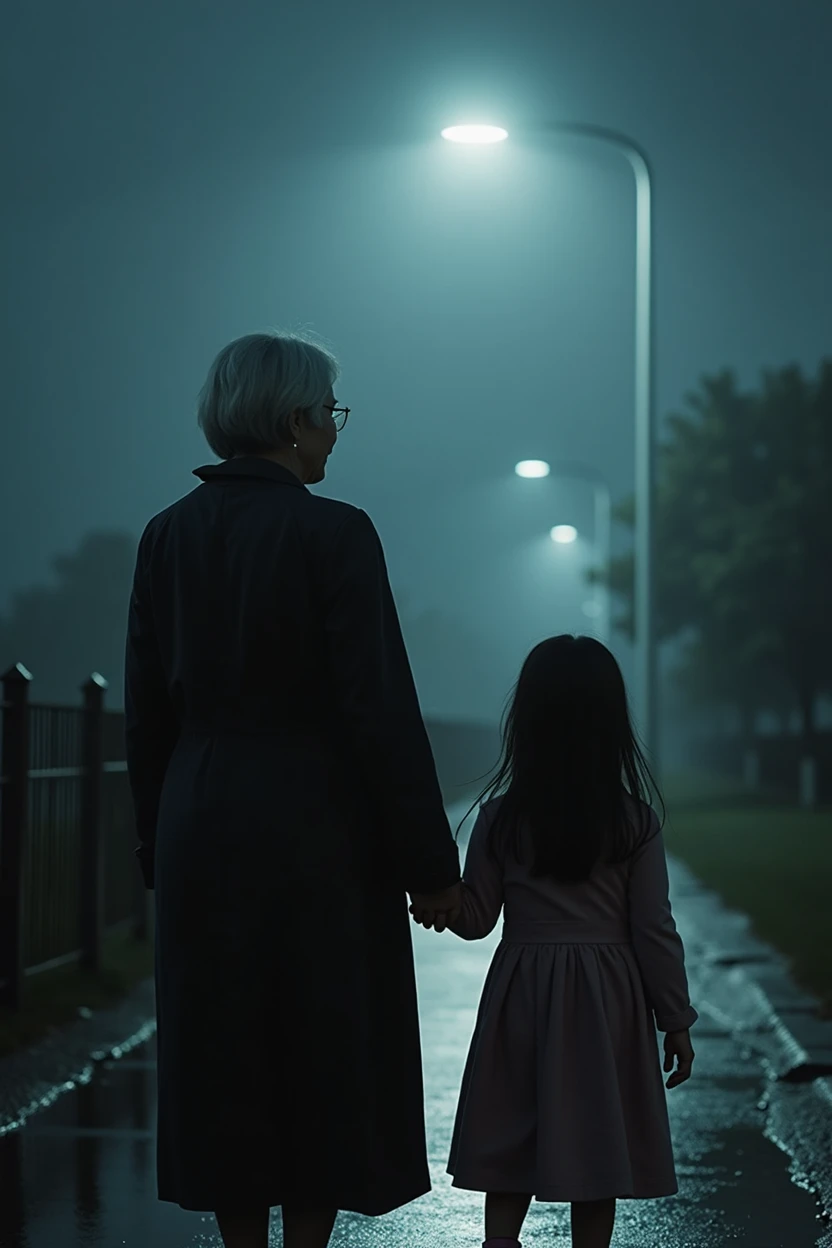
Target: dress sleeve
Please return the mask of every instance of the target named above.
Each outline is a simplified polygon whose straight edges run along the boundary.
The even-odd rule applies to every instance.
[[[353,757],[367,789],[389,829],[389,851],[404,888],[412,894],[439,891],[460,880],[458,851],[445,811],[431,746],[427,735],[390,585],[381,542],[367,513],[351,507],[324,556],[322,586],[325,641],[336,706]]]
[[[663,1032],[688,1029],[700,1016],[690,1003],[683,944],[677,931],[669,900],[669,883],[665,847],[657,816],[652,811],[652,829],[648,840],[636,851],[631,862],[629,886],[629,916],[632,940],[648,1002],[654,1013],[656,1028]]]
[[[136,852],[147,888],[154,888],[154,859],[157,815],[162,786],[178,734],[178,725],[170,700],[153,621],[146,568],[149,541],[146,530],[140,544],[129,606],[125,663],[125,745],[128,776],[132,794],[139,845]]]
[[[489,852],[487,841],[489,818],[485,808],[481,807],[470,836],[463,874],[463,903],[461,917],[449,927],[457,935],[466,940],[482,939],[494,929],[500,916],[504,900],[502,867],[496,856]]]

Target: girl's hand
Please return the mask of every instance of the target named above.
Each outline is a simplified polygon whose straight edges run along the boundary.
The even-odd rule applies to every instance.
[[[460,882],[447,889],[431,894],[411,894],[411,903],[409,910],[415,921],[429,930],[433,926],[438,933],[444,931],[447,925],[454,922],[459,918],[462,908],[462,886]]]

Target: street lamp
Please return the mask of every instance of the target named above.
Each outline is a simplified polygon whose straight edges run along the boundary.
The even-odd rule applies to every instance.
[[[553,542],[560,544],[572,544],[577,540],[578,532],[574,526],[570,525],[556,525],[550,531],[550,536]]]
[[[550,531],[550,538],[555,544],[568,545],[575,543],[578,537],[578,531],[574,526],[561,524],[553,527]],[[583,607],[584,613],[596,617],[602,613],[602,607],[596,602],[586,602]]]
[[[522,460],[515,467],[515,474],[523,478],[536,478],[547,477],[550,472],[550,466],[546,461],[536,460]]]
[[[465,124],[447,127],[442,132],[442,137],[449,141],[464,143],[489,144],[505,140],[508,136],[508,132],[504,128],[491,125],[477,124]]]
[[[593,488],[594,502],[594,539],[599,561],[606,571],[609,567],[611,556],[611,513],[612,509],[611,488],[603,475],[590,466],[579,462],[558,461],[552,466],[543,460],[524,460],[515,465],[515,474],[524,478],[538,478],[547,477],[553,472],[556,476],[584,481]],[[604,588],[599,583],[598,613],[600,634],[607,645],[611,639],[611,624],[610,591],[608,587]]]
[[[653,543],[654,466],[653,325],[652,200],[653,196],[651,167],[646,153],[634,140],[612,129],[583,123],[549,123],[531,128],[530,133],[542,132],[588,138],[612,146],[625,156],[634,174],[636,197],[635,366],[635,561],[634,616],[636,643],[637,681],[641,718],[641,734],[652,754],[654,767],[658,771],[657,657],[654,634],[653,598],[654,594]],[[507,139],[507,132],[499,126],[450,126],[441,132],[444,139],[461,143],[493,143]]]

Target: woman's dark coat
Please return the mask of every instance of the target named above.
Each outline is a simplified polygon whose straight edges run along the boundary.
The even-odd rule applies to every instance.
[[[125,693],[127,754],[145,881],[155,891],[159,1106],[158,1197],[195,1211],[297,1203],[380,1215],[429,1191],[417,1004],[406,892],[438,890],[459,879],[458,853],[448,824],[377,533],[364,510],[312,494],[288,470],[263,458],[247,457],[196,470],[203,484],[151,520],[141,539],[129,615]]]

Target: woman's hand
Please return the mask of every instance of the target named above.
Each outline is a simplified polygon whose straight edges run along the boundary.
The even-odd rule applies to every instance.
[[[448,925],[453,923],[459,918],[462,908],[462,883],[458,882],[449,888],[430,894],[411,894],[411,904],[409,908],[415,922],[429,929],[433,927],[438,932],[443,932]]]
[[[689,1029],[684,1029],[665,1033],[664,1042],[664,1063],[663,1068],[665,1072],[672,1071],[675,1057],[678,1066],[665,1084],[666,1088],[672,1089],[690,1078],[694,1056]]]

